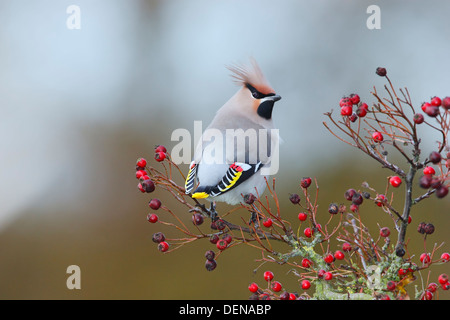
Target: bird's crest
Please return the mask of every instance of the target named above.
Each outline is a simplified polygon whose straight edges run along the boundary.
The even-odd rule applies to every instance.
[[[256,61],[251,57],[251,65],[247,66],[240,66],[236,65],[228,66],[227,67],[232,73],[232,77],[234,81],[241,85],[245,86],[250,85],[260,92],[264,94],[275,93],[274,89],[270,85],[265,77]]]

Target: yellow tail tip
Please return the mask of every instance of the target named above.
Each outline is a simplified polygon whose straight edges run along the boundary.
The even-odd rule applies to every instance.
[[[192,198],[199,199],[207,198],[209,195],[205,192],[198,192],[193,194],[192,193]]]

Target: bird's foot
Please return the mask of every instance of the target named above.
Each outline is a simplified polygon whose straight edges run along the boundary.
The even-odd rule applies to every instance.
[[[215,202],[211,202],[211,205],[209,210],[210,218],[211,218],[213,222],[218,219],[218,214],[216,210],[216,206]]]
[[[259,221],[261,218],[256,212],[252,211],[251,214],[250,221],[249,219],[249,224],[255,223],[254,224],[256,229],[259,228]]]

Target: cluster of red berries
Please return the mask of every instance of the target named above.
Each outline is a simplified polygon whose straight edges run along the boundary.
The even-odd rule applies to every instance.
[[[146,170],[147,162],[146,158],[139,158],[136,163],[136,177],[139,181],[138,185],[138,189],[143,193],[150,193],[155,190],[155,186],[154,182],[150,179]],[[159,162],[163,161],[167,155],[166,153],[167,151],[165,147],[161,145],[155,146],[155,160]]]
[[[352,212],[356,212],[359,208],[359,206],[363,204],[364,198],[369,200],[370,196],[371,195],[366,192],[358,192],[354,189],[350,188],[344,193],[344,198],[347,200],[352,202],[350,209]]]
[[[419,180],[419,187],[426,189],[432,188],[436,190],[436,195],[439,199],[445,197],[448,193],[448,186],[443,183],[442,179],[435,176],[436,172],[432,166],[426,166],[423,170],[423,176]],[[441,153],[434,151],[429,154],[428,160],[434,164],[440,164],[442,159]],[[450,168],[450,151],[447,155],[446,164],[447,168]]]
[[[222,251],[228,248],[232,242],[233,238],[230,234],[226,233],[221,234],[221,238],[216,232],[210,236],[210,242],[215,245],[218,250]],[[217,262],[214,260],[215,254],[212,250],[208,250],[205,254],[207,260],[205,264],[206,270],[210,271],[214,270],[217,266]],[[225,223],[221,218],[211,222],[211,229],[216,230],[223,231],[226,227]],[[199,225],[199,218],[202,224],[203,222],[203,217],[200,213],[195,213],[192,220],[195,225]]]
[[[436,291],[439,289],[439,285],[434,282],[428,284],[426,288],[423,292],[421,296],[421,300],[432,300]],[[450,289],[450,285],[449,281],[448,276],[447,274],[441,274],[438,278],[438,282],[443,290],[448,290]],[[388,281],[386,285],[386,289],[389,291],[395,291],[400,283],[393,281]],[[406,269],[400,269],[398,273],[399,273],[399,276],[403,276],[414,270],[409,269],[405,270]],[[446,253],[442,255],[446,255],[450,254]],[[423,258],[426,259],[428,258]]]
[[[338,250],[337,250],[332,254],[328,253],[327,255],[326,253],[323,259],[327,264],[331,264],[335,261],[337,260],[341,260],[345,259],[345,255],[342,251]],[[351,252],[351,246],[349,243],[345,243],[345,250],[343,245],[343,251],[349,252],[350,250]]]
[[[450,109],[450,97],[446,97],[442,99],[436,96],[435,96],[428,102],[424,102],[421,107],[422,111],[430,117],[437,117],[440,113],[440,107],[447,111]],[[413,119],[416,124],[420,124],[424,122],[424,117],[420,114],[415,114]]]
[[[340,99],[339,104],[341,108],[341,116],[347,116],[351,122],[355,122],[359,118],[365,117],[368,111],[368,106],[366,103],[362,103],[360,98],[358,94],[351,94],[348,96],[346,96]],[[354,106],[356,107],[356,111],[352,111]]]
[[[155,185],[154,183],[149,177],[146,170],[147,161],[143,158],[139,158],[136,163],[136,177],[139,181],[137,188],[143,193],[150,193],[154,191],[155,189]]]
[[[154,157],[156,161],[160,162],[164,160],[167,156],[167,151],[165,147],[161,145],[159,145],[155,147],[155,155]]]
[[[283,291],[282,293],[278,294],[277,293],[282,291],[283,287],[279,281],[273,281],[274,277],[274,273],[271,271],[265,271],[263,275],[265,281],[267,281],[271,292],[268,292],[261,289],[260,288],[257,283],[253,282],[248,287],[249,291],[253,293],[250,299],[265,300],[270,300],[273,298],[277,298],[281,300],[295,300],[304,299],[304,297],[300,296],[296,293],[291,293],[287,291]],[[307,279],[303,279],[300,284],[303,290],[308,290],[311,286],[311,282]]]
[[[163,233],[159,232],[156,233],[152,235],[152,241],[158,244],[158,250],[162,252],[166,252],[169,248],[169,244],[165,241],[165,237]],[[158,210],[161,206],[161,202],[159,199],[155,198],[149,201],[149,207],[154,210]],[[151,222],[149,223],[154,223],[158,222],[159,218],[157,214],[153,213],[149,213],[147,216],[147,221]]]
[[[139,181],[138,185],[138,189],[143,193],[152,193],[155,189],[155,184],[149,177],[147,171],[147,160],[144,158],[138,158],[136,164],[136,177]],[[159,251],[164,252],[168,251],[170,245],[165,241],[166,239],[163,233],[158,232],[152,235],[152,240],[153,242],[157,243]],[[155,158],[157,161],[161,161],[165,159],[167,150],[164,146],[159,145],[155,147]],[[151,209],[156,211],[160,208],[162,203],[159,199],[155,198],[149,201],[148,204]],[[149,213],[147,216],[147,221],[154,223],[158,222],[159,218],[156,213]]]

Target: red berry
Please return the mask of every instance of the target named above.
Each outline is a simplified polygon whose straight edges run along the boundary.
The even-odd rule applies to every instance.
[[[257,284],[253,282],[254,283],[251,283],[248,287],[249,291],[253,293],[257,292],[259,288]]]
[[[267,218],[269,219],[263,221],[263,225],[267,228],[270,228],[272,226],[273,222],[271,218]]]
[[[310,238],[313,234],[313,230],[310,228],[308,227],[304,229],[304,235],[308,238]]]
[[[353,203],[350,205],[350,210],[353,212],[357,212],[359,208],[359,206]]]
[[[412,217],[410,215],[408,218],[408,223],[409,225],[412,221]]]
[[[203,215],[199,213],[196,213],[192,215],[192,220],[193,224],[198,226],[202,224],[204,221]]]
[[[387,72],[386,68],[381,67],[377,67],[376,72],[376,74],[380,76],[381,77],[382,77],[386,76]]]
[[[155,147],[155,153],[161,152],[166,153],[167,151],[167,150],[163,145],[159,145]]]
[[[148,173],[144,170],[137,170],[136,173],[136,178],[138,179],[142,177],[142,176],[146,176],[147,174]]]
[[[301,283],[302,289],[306,290],[310,288],[311,286],[311,284],[309,280],[303,280]]]
[[[376,142],[382,142],[384,138],[383,139],[383,135],[380,132],[376,131],[372,134],[373,141],[374,140]]]
[[[138,187],[139,190],[143,193],[145,193],[145,190],[141,184],[142,183],[138,183],[137,187]]]
[[[439,107],[440,105],[441,107],[442,100],[438,97],[433,97],[431,100],[431,105]]]
[[[265,271],[263,277],[264,275],[264,279],[267,281],[271,281],[274,277],[274,276],[273,272],[269,271]]]
[[[341,107],[341,115],[344,116],[349,116],[353,113],[353,109],[351,105],[343,105],[345,106]]]
[[[433,167],[428,166],[423,169],[423,173],[426,175],[434,175],[435,173],[435,171]]]
[[[165,241],[165,235],[161,232],[157,232],[152,235],[152,241],[156,243],[161,243],[159,242]]]
[[[211,235],[210,239],[209,239],[212,244],[216,244],[219,240],[219,236],[216,234],[212,234],[214,235]]]
[[[363,197],[360,193],[356,192],[352,197],[352,203],[359,206],[360,205],[363,203]]]
[[[290,199],[291,203],[296,204],[298,204],[301,200],[300,196],[297,194],[291,194],[289,198],[289,201]]]
[[[347,199],[345,200],[352,201],[352,198],[355,193],[356,195],[356,190],[352,189],[349,189],[345,192],[344,197]]]
[[[328,264],[332,264],[330,263],[334,262],[335,259],[333,255],[329,254],[324,257],[324,261]]]
[[[220,251],[221,249],[221,251],[226,249],[228,245],[228,242],[227,241],[223,239],[219,239],[216,244],[216,246]]]
[[[436,283],[430,283],[427,288],[427,290],[433,293],[437,290],[438,286]]]
[[[420,256],[420,260],[423,264],[427,264],[431,262],[431,260],[430,255],[426,253],[422,253]]]
[[[357,114],[353,112],[349,117],[349,118],[351,122],[355,122],[358,118]]]
[[[166,157],[166,154],[163,152],[157,152],[155,155],[155,160],[159,162],[163,161]]]
[[[205,252],[205,257],[206,259],[211,261],[214,260],[215,256],[215,252],[211,250],[209,250]]]
[[[151,179],[146,175],[144,175],[140,177],[139,180],[141,181],[145,181]]]
[[[401,267],[398,271],[398,275],[401,276],[406,275],[407,272],[408,271],[402,268]]]
[[[155,214],[148,214],[147,216],[147,220],[151,223],[156,223],[158,220],[158,216]]]
[[[362,107],[362,104],[361,106],[357,108],[356,113],[357,116],[361,118],[365,117],[367,114],[368,107],[366,108]]]
[[[425,290],[421,299],[422,300],[432,300],[433,296],[433,295],[430,291],[426,290]]]
[[[163,241],[159,243],[158,246],[158,250],[162,252],[166,252],[169,248],[169,244],[167,242]]]
[[[397,176],[394,176],[390,178],[389,181],[392,186],[396,188],[400,186],[402,182],[402,179],[401,178]]]
[[[301,221],[305,221],[307,218],[307,214],[302,212],[298,214],[298,219]]]
[[[323,278],[324,274],[326,273],[325,270],[321,269],[320,269],[317,274],[318,278]]]
[[[350,98],[348,97],[345,97],[341,98],[339,103],[340,107],[342,107],[349,104],[352,104],[352,102]]]
[[[438,281],[440,284],[444,284],[448,283],[448,275],[446,274],[441,274],[440,276],[439,274]]]
[[[139,158],[136,163],[137,168],[138,167],[145,168],[147,163],[146,159],[142,158]]]
[[[342,249],[344,252],[348,252],[352,250],[352,247],[350,243],[345,242],[344,244],[343,242]]]
[[[334,257],[338,260],[343,260],[345,257],[344,253],[341,251],[337,250],[334,254]]]
[[[380,207],[384,206],[383,205],[386,201],[386,197],[384,195],[380,194],[381,195],[378,195],[375,201],[376,205]]]
[[[435,151],[434,151],[430,153],[429,157],[430,161],[434,164],[436,164],[440,163],[442,158],[441,159],[441,154]]]
[[[207,271],[213,271],[217,266],[217,262],[214,260],[206,260],[205,265],[205,269],[206,267]]]
[[[369,107],[368,106],[366,103],[362,103],[360,106],[360,108],[365,109],[367,110],[365,111],[367,111]]]
[[[426,112],[425,111],[427,107],[428,109],[428,107],[432,105],[431,104],[427,102],[426,102],[422,104],[421,107],[422,111]]]
[[[279,300],[289,300],[289,292],[285,291],[281,294],[280,294],[279,298],[281,299]]]
[[[339,207],[336,203],[332,203],[329,205],[328,212],[331,214],[337,214],[339,211]]]
[[[449,110],[450,108],[450,97],[445,97],[442,101],[442,107],[446,109],[447,110]]]
[[[228,243],[226,244],[230,244],[232,241],[232,236],[228,234],[224,234],[222,238],[224,240]]]
[[[424,111],[428,116],[432,117],[436,117],[439,113],[439,107],[434,106],[430,105],[431,106],[427,106]]]
[[[388,227],[384,227],[380,229],[380,236],[383,237],[388,237],[390,234],[390,229]]]
[[[441,256],[441,260],[444,262],[449,262],[450,260],[450,254],[448,253],[443,253]]]
[[[140,183],[141,186],[144,191],[144,192],[149,193],[153,192],[155,189],[155,185],[153,181],[149,179],[146,179]]]
[[[448,193],[448,187],[445,185],[441,185],[436,191],[436,195],[438,198],[442,198],[446,196]]]
[[[297,298],[295,294],[291,293],[289,295],[289,300],[296,300],[296,298]]]
[[[211,226],[211,229],[217,230],[221,230],[225,229],[226,225],[224,221],[225,220],[219,219],[216,220],[212,222],[211,223],[210,228]]]
[[[308,188],[311,184],[312,181],[310,177],[304,177],[301,181],[301,187],[306,188]]]
[[[357,104],[360,102],[360,98],[358,94],[351,94],[350,97],[352,104],[356,105]]]
[[[306,258],[304,258],[301,263],[304,268],[308,268],[312,265],[312,261]]]
[[[387,284],[387,290],[392,291],[394,291],[396,287],[396,283],[393,281],[388,281]]]
[[[422,114],[418,113],[416,114],[414,114],[413,119],[413,120],[416,124],[420,124],[424,122],[424,116]]]
[[[450,283],[448,282],[447,282],[441,285],[441,287],[442,289],[447,291],[448,290],[450,289]]]
[[[332,273],[330,272],[325,272],[323,276],[323,278],[327,281],[331,280],[333,277]]]
[[[419,186],[422,188],[426,189],[430,188],[432,180],[432,179],[431,175],[427,174],[426,174],[420,178],[419,181]]]
[[[271,285],[271,287],[274,292],[278,292],[281,291],[282,287],[282,286],[278,281],[274,281]]]
[[[156,199],[152,199],[149,203],[149,207],[153,209],[154,210],[155,210],[159,209],[161,205],[161,201],[160,200],[155,198]]]

